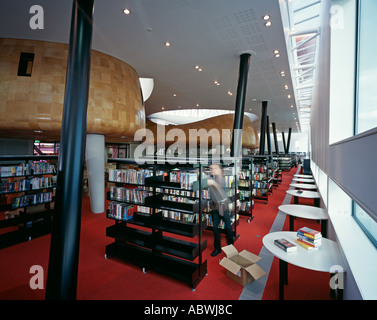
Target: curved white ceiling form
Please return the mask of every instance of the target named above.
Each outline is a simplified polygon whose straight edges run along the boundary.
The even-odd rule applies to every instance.
[[[151,78],[139,78],[139,80],[141,88],[143,95],[143,101],[145,102],[150,96],[153,90],[154,86],[154,80]]]
[[[150,115],[147,118],[153,122],[166,125],[170,124],[175,125],[180,125],[195,122],[225,114],[235,113],[231,110],[209,109],[182,109],[180,110],[174,110],[158,112]],[[254,114],[245,112],[244,114],[249,117],[252,122],[259,118]]]

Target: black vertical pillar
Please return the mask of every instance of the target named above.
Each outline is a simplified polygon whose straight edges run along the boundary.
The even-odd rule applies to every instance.
[[[272,125],[274,138],[275,150],[276,154],[279,155],[279,150],[277,137],[276,126],[276,125],[273,121]]]
[[[262,114],[261,118],[260,137],[259,155],[264,155],[265,153],[265,143],[266,131],[267,113],[267,101],[262,101]]]
[[[284,151],[284,153],[287,154],[287,149],[286,145],[285,136],[284,132],[282,132],[282,136]]]
[[[268,154],[272,157],[271,139],[270,132],[269,115],[268,117],[267,115],[266,128],[267,143],[268,149]]]
[[[60,144],[61,144],[58,166],[55,205],[53,220],[46,292],[46,299],[63,300],[76,299],[81,216],[83,177],[86,141],[87,115],[91,54],[92,28],[93,18],[94,0],[74,0],[73,4],[68,58]]]
[[[250,62],[251,53],[245,53],[240,56],[239,74],[237,90],[237,94],[235,108],[232,139],[231,152],[231,156],[233,157],[240,154],[239,148],[241,147],[242,131],[243,125],[244,109],[247,87],[248,74]]]
[[[292,128],[289,128],[288,135],[287,146],[287,150],[286,152],[288,155],[290,146],[291,134]]]

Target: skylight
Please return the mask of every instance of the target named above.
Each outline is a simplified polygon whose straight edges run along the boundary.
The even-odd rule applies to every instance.
[[[305,125],[310,123],[310,109],[312,102],[312,96],[317,58],[319,29],[320,25],[320,20],[321,0],[286,0],[287,7],[288,21],[289,36],[287,45],[288,50],[291,54],[291,69],[292,79],[294,86],[296,101],[298,108],[299,116],[301,125]]]
[[[180,109],[178,110],[174,110],[159,112],[149,115],[148,119],[156,123],[166,125],[180,125],[200,121],[209,118],[225,114],[231,114],[235,112],[230,110],[208,109]],[[257,116],[251,113],[244,112],[249,118],[252,122],[257,120]]]

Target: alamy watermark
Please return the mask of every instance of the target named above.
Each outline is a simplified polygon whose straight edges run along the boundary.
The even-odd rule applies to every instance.
[[[44,289],[44,270],[42,266],[38,265],[34,265],[30,267],[29,272],[31,274],[33,274],[34,275],[30,278],[29,283],[30,288],[34,290],[39,289]]]
[[[189,129],[188,136],[181,128],[175,128],[169,129],[166,133],[164,125],[157,125],[156,133],[149,129],[145,128],[136,131],[134,137],[134,141],[142,141],[135,149],[134,154],[135,161],[139,164],[150,164],[156,161],[160,164],[166,163],[173,164],[182,164],[186,163],[195,164],[199,162],[206,161],[210,157],[213,162],[221,162],[225,164],[235,163],[239,159],[241,159],[242,151],[242,129],[235,129],[232,134],[230,129],[222,129],[221,131],[215,128],[208,130],[203,128],[199,129]],[[233,153],[231,154],[231,145],[233,145]]]
[[[34,30],[40,29],[44,29],[44,10],[42,6],[38,5],[32,5],[34,6],[30,7],[29,13],[34,15],[30,18],[29,24],[30,28]]]

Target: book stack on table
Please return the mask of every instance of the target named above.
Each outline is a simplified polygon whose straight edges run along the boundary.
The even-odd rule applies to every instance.
[[[321,245],[322,234],[318,231],[307,227],[303,227],[298,230],[296,235],[295,244],[283,238],[274,240],[274,244],[283,250],[288,253],[297,251],[297,245],[301,246],[307,250],[311,250],[317,248]]]
[[[319,247],[321,244],[322,235],[321,232],[307,227],[301,227],[297,232],[297,238],[295,241],[297,244],[308,250],[314,249]]]

